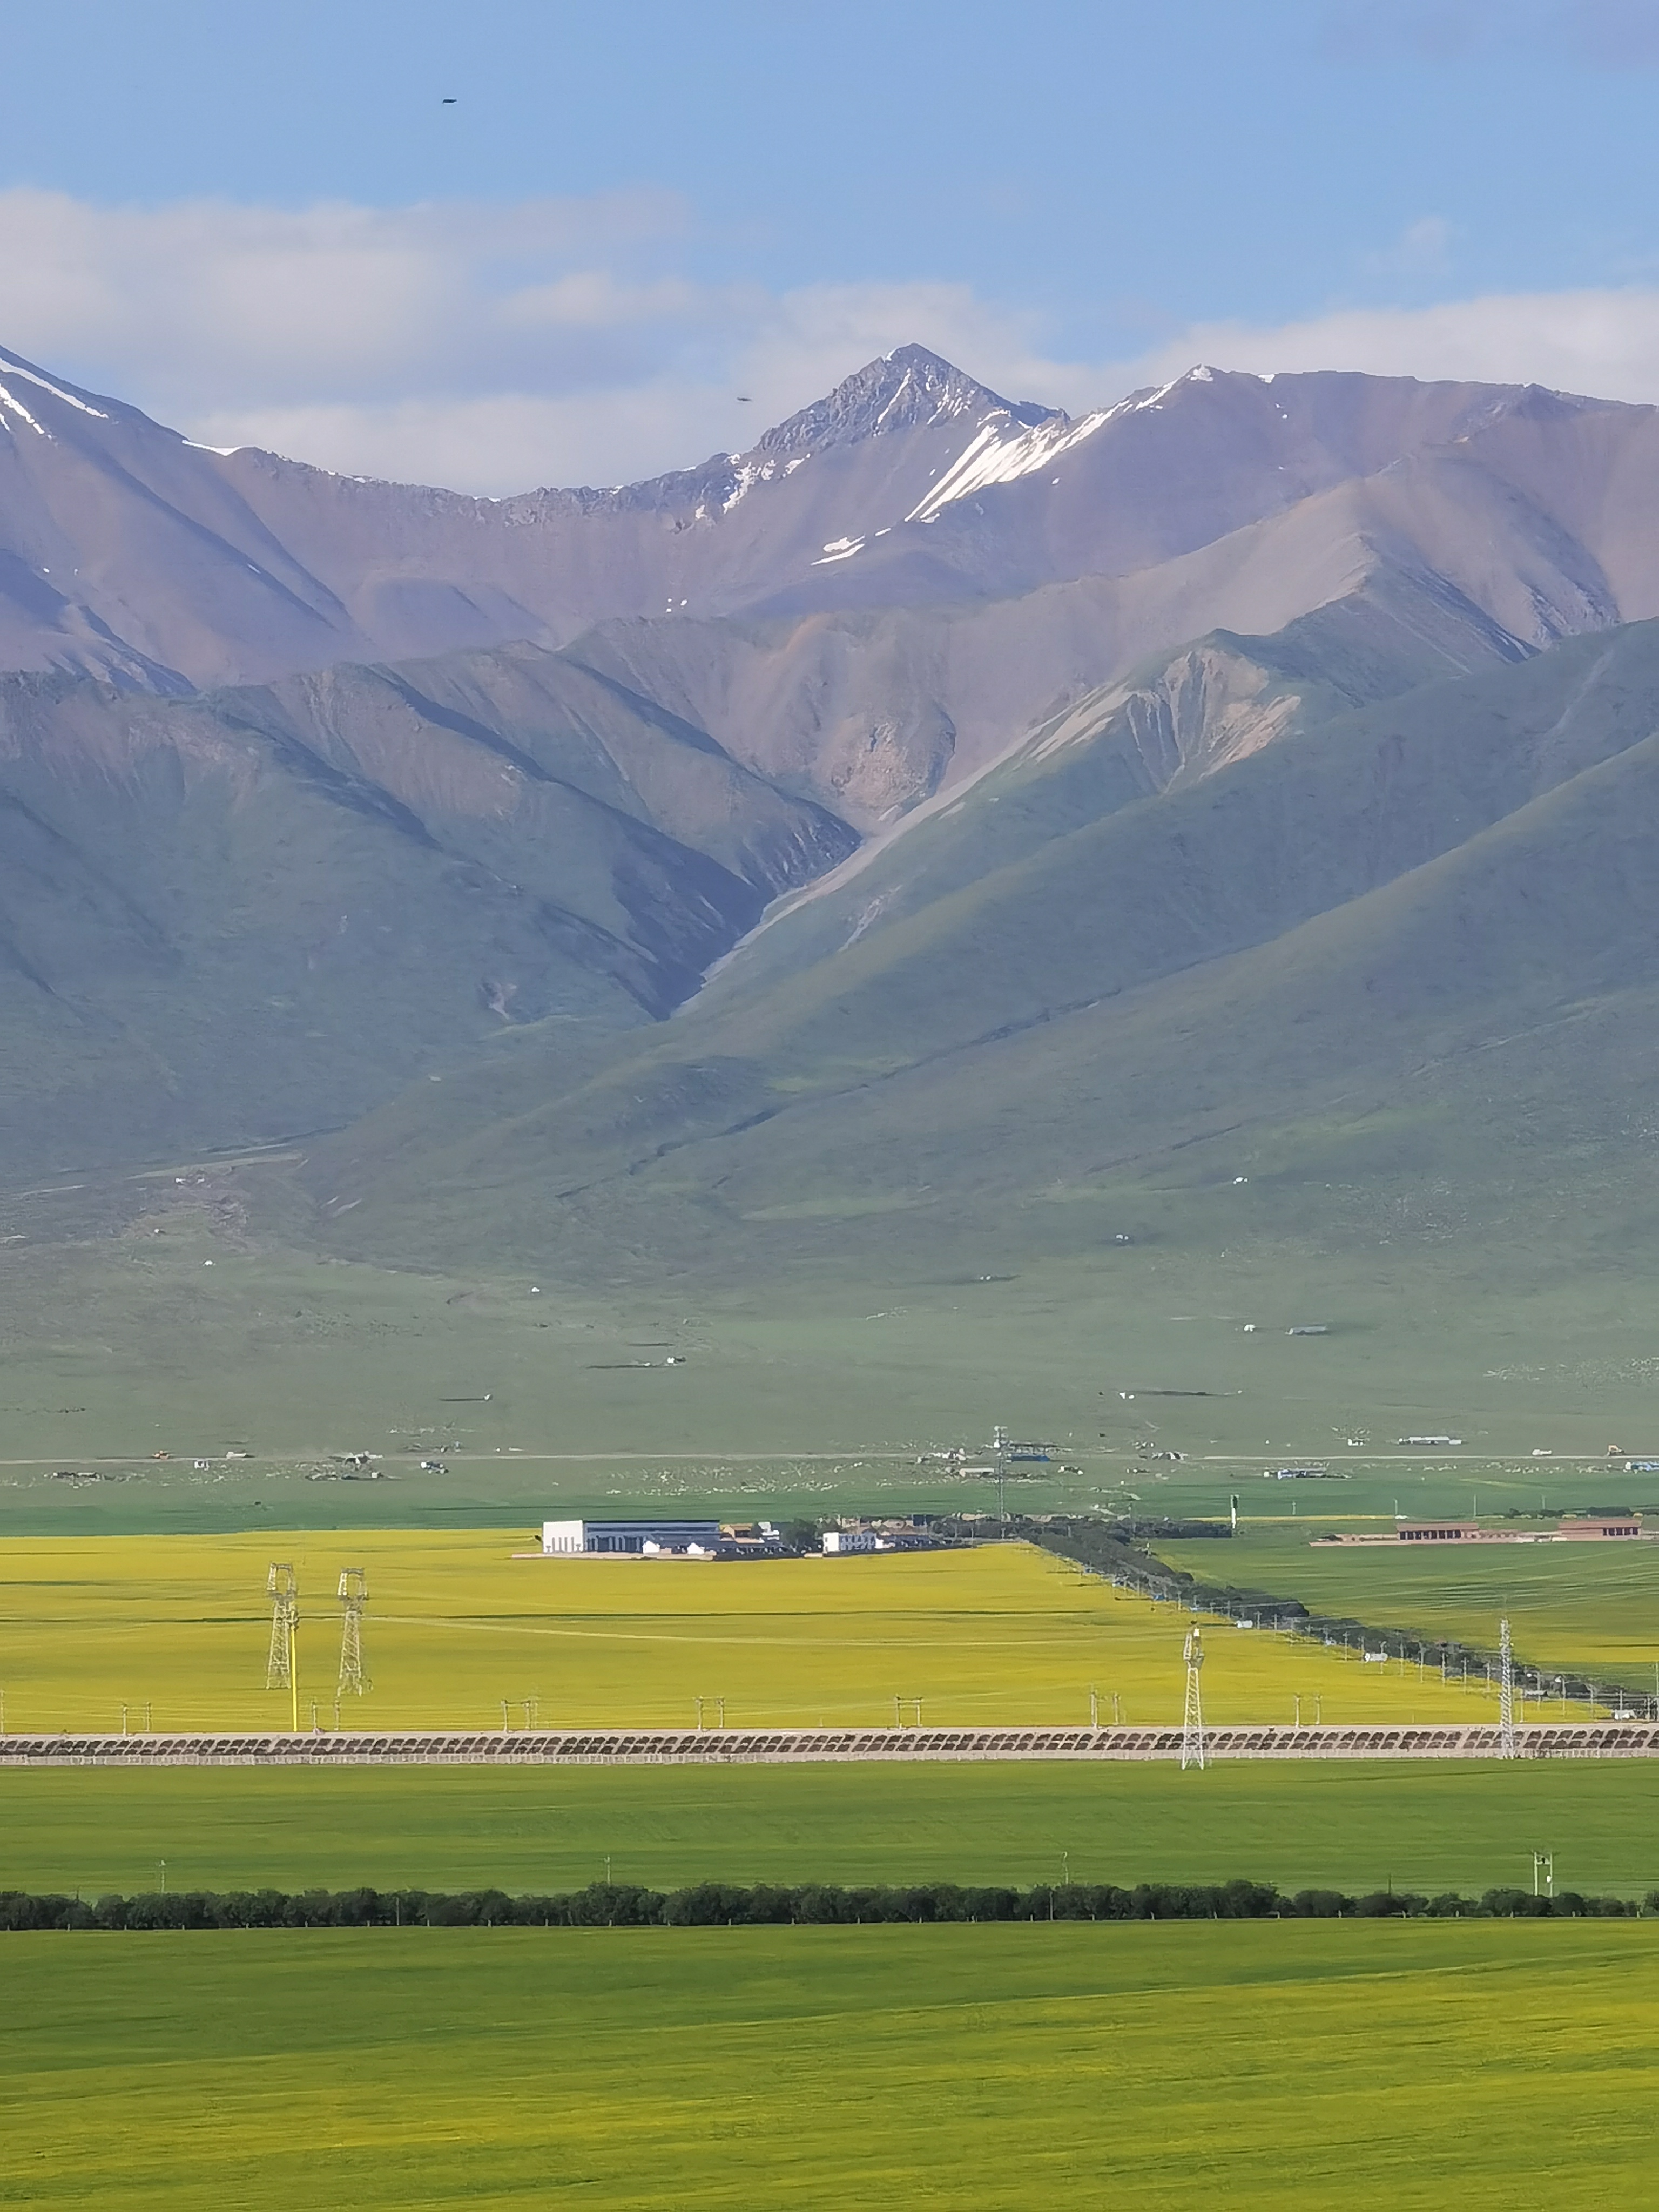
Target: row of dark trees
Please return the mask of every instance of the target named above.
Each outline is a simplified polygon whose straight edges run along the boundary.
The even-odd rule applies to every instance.
[[[89,1904],[77,1897],[0,1891],[0,1932],[94,1929],[132,1930],[345,1927],[540,1926],[562,1928],[1094,1921],[1239,1920],[1326,1918],[1632,1917],[1659,1911],[1659,1890],[1641,1901],[1563,1893],[1540,1899],[1517,1889],[1492,1888],[1476,1900],[1386,1891],[1358,1897],[1331,1889],[1310,1889],[1286,1895],[1270,1884],[1237,1881],[1218,1885],[1141,1884],[1132,1888],[1081,1883],[1018,1888],[932,1883],[911,1887],[744,1886],[708,1881],[665,1893],[634,1885],[602,1883],[570,1893],[511,1896],[497,1888],[453,1893],[422,1891],[189,1892],[104,1896]]]

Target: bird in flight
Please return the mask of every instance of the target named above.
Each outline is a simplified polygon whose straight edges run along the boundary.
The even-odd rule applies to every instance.
[[[453,105],[458,103],[455,96],[444,96],[441,101],[441,105]]]
[[[751,404],[751,395],[736,395],[738,404]]]

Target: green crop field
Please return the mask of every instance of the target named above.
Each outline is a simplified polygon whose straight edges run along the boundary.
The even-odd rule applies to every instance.
[[[1249,1525],[1237,1542],[1159,1543],[1158,1554],[1194,1574],[1299,1599],[1312,1609],[1490,1648],[1496,1646],[1499,1618],[1508,1613],[1517,1651],[1532,1666],[1608,1673],[1634,1692],[1659,1690],[1659,1544],[1632,1542],[1314,1547],[1304,1531]]]
[[[0,1887],[94,1896],[158,1887],[187,1890],[377,1887],[543,1892],[574,1888],[605,1876],[666,1890],[697,1881],[1033,1883],[1054,1880],[1218,1881],[1236,1877],[1364,1893],[1389,1887],[1431,1895],[1531,1882],[1533,1849],[1553,1851],[1558,1887],[1636,1898],[1659,1886],[1658,1783],[1649,1762],[1220,1762],[1184,1775],[1174,1764],[956,1763],[692,1767],[40,1770],[0,1773]]]
[[[466,2205],[491,2209],[568,2201],[599,2207],[844,2208],[872,2201],[1004,2209],[1112,2202],[1152,2212],[1194,2202],[1325,2211],[1337,2202],[1480,2212],[1589,2212],[1645,2199],[1652,2155],[1646,2114],[1659,2087],[1659,1938],[1649,1923],[1351,1923],[641,1931],[443,1930],[9,1938],[0,2100],[9,2203],[44,2208],[119,2203],[126,2212]]]
[[[1102,1719],[1163,1725],[1180,1721],[1187,1616],[1086,1577],[1064,1561],[1016,1543],[946,1553],[733,1563],[525,1557],[526,1530],[15,1539],[0,1561],[0,1685],[13,1730],[105,1729],[150,1725],[156,1729],[288,1728],[294,1717],[288,1692],[265,1689],[270,1609],[263,1594],[270,1561],[292,1563],[301,1583],[300,1721],[332,1725],[341,1632],[335,1590],[342,1566],[363,1565],[371,1593],[364,1633],[369,1694],[347,1699],[340,1723],[362,1727],[684,1726],[724,1719],[726,1726],[890,1725],[920,1716],[927,1724],[1086,1723],[1093,1685]],[[1215,1624],[1209,1632],[1205,1708],[1212,1722],[1486,1721],[1494,1709],[1486,1685],[1447,1685],[1414,1664],[1364,1665],[1304,1640]]]

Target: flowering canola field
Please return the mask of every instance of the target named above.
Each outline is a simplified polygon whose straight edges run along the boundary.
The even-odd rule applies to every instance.
[[[289,1692],[265,1687],[270,1625],[265,1571],[273,1560],[292,1565],[300,1584],[299,1704],[301,1727],[336,1725],[343,1566],[363,1568],[369,1593],[362,1633],[368,1694],[341,1700],[339,1725],[369,1728],[681,1727],[737,1727],[830,1726],[1085,1724],[1093,1688],[1102,1723],[1175,1724],[1181,1719],[1187,1615],[1113,1589],[1052,1557],[1018,1544],[943,1553],[755,1563],[516,1558],[531,1539],[505,1529],[21,1539],[0,1554],[0,1688],[9,1731],[120,1729],[195,1730],[287,1729],[293,1719]],[[1432,1667],[1367,1664],[1285,1635],[1205,1624],[1204,1710],[1210,1723],[1480,1722],[1495,1717],[1486,1686],[1443,1684]]]

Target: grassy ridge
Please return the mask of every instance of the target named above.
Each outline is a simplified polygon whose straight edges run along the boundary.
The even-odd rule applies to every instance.
[[[319,2209],[467,2203],[486,2212],[574,2192],[592,2205],[842,2209],[872,2199],[971,2204],[983,2212],[1096,2199],[1109,2164],[1114,2199],[1147,2212],[1189,2204],[1200,2188],[1235,2207],[1323,2208],[1340,2200],[1507,2212],[1521,2203],[1585,2212],[1645,2194],[1647,2133],[1607,2116],[1644,2107],[1659,2082],[1655,1931],[1647,1924],[1467,1923],[696,1931],[555,1938],[511,1929],[205,1936],[159,1953],[140,1936],[105,1945],[47,1935],[7,1939],[9,2004],[0,2037],[0,2124],[16,2155],[12,2187],[19,2203],[120,2203],[127,2212],[259,2212],[295,2203],[295,2117],[306,2115],[305,2202]],[[1476,2096],[1451,2053],[1478,2049],[1504,2095]]]
[[[7,1774],[0,1887],[94,1895],[155,1888],[164,1858],[169,1888],[571,1889],[605,1877],[667,1889],[697,1881],[1014,1883],[1099,1881],[1260,1880],[1364,1893],[1389,1886],[1435,1894],[1531,1881],[1531,1849],[1553,1850],[1559,1887],[1638,1897],[1659,1883],[1653,1775],[1644,1762],[1218,1764],[1197,1775],[1166,1765],[972,1764],[690,1768],[37,1771]]]

